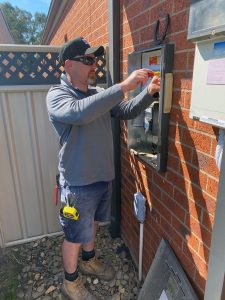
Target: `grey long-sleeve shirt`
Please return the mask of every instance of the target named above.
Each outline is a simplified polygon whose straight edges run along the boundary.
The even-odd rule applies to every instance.
[[[64,74],[61,77],[61,84],[51,87],[46,98],[48,114],[51,122],[58,135],[61,148],[59,156],[60,185],[81,186],[101,181],[110,181],[114,179],[113,142],[111,123],[111,117],[123,119],[130,119],[134,118],[150,105],[155,99],[147,93],[147,89],[145,89],[133,99],[128,101],[124,101],[124,95],[119,85],[115,85],[105,90],[97,87],[89,87],[87,94],[72,86]]]

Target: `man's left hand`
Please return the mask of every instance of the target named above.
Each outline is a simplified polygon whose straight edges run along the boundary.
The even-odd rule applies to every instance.
[[[151,83],[149,84],[147,88],[148,92],[150,95],[154,95],[155,93],[160,91],[160,77],[158,76],[154,76],[152,79]]]

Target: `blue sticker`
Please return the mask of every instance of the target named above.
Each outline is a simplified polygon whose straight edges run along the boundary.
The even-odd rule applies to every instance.
[[[218,56],[225,55],[225,40],[224,42],[220,42],[214,43],[214,47],[213,51],[214,55]]]

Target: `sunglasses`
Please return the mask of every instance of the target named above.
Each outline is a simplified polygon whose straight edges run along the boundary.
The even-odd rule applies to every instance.
[[[81,56],[79,57],[75,57],[70,60],[82,62],[84,65],[94,65],[92,64],[96,63],[96,57]]]

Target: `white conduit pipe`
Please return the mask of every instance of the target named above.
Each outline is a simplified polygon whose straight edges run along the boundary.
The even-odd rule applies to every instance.
[[[218,142],[216,147],[215,156],[216,164],[219,170],[220,170],[221,163],[222,159],[223,151],[223,147],[225,139],[225,131],[224,129],[220,129],[219,131]]]
[[[140,223],[140,230],[139,245],[139,273],[138,271],[139,277],[139,281],[143,280],[142,279],[142,268],[143,252],[143,238],[144,224],[142,223]]]
[[[139,265],[138,270],[139,268],[139,281],[143,280],[142,279],[142,269],[143,251],[143,238],[144,224],[146,208],[146,200],[144,196],[139,192],[138,192],[134,194],[134,213],[136,217],[140,223],[139,245]]]

